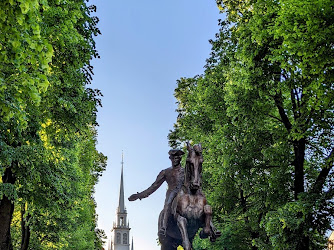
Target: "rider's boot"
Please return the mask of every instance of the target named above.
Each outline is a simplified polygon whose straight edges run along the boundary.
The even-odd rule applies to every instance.
[[[167,223],[168,221],[169,209],[167,208],[164,213],[162,224],[161,228],[160,229],[158,234],[162,236],[166,236]]]

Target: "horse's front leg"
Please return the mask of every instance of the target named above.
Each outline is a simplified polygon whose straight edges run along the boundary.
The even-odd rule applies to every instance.
[[[187,219],[178,214],[176,220],[177,218],[177,224],[179,229],[181,233],[183,243],[182,243],[184,250],[191,250],[191,244],[189,240],[187,229]]]
[[[211,227],[212,213],[212,209],[210,205],[205,205],[204,208],[205,219],[204,224],[203,230],[200,233],[200,238],[207,238],[211,233]]]

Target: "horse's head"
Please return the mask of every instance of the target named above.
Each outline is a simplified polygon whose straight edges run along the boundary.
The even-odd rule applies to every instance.
[[[203,163],[202,148],[201,144],[197,144],[192,147],[188,141],[187,143],[187,147],[188,153],[186,161],[186,170],[185,168],[186,174],[186,184],[190,189],[192,192],[196,192],[201,186],[201,182],[202,164]]]

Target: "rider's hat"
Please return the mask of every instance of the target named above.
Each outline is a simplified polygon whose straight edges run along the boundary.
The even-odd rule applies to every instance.
[[[182,150],[178,149],[172,149],[168,152],[170,156],[182,156],[184,153]]]

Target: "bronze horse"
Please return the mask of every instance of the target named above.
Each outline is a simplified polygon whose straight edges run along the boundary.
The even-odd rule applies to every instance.
[[[179,245],[182,245],[185,250],[192,250],[192,242],[197,232],[201,228],[203,228],[200,234],[200,238],[205,238],[210,237],[210,240],[213,241],[220,236],[220,232],[215,229],[211,221],[212,215],[212,209],[207,203],[206,199],[201,189],[202,180],[201,178],[203,158],[201,144],[195,145],[193,147],[187,142],[187,148],[188,152],[185,169],[185,177],[183,185],[174,200],[172,206],[172,214],[169,219],[167,229],[165,235],[159,235],[159,240],[161,244],[161,250],[176,250]],[[159,217],[159,229],[161,228],[163,216],[163,210]]]

